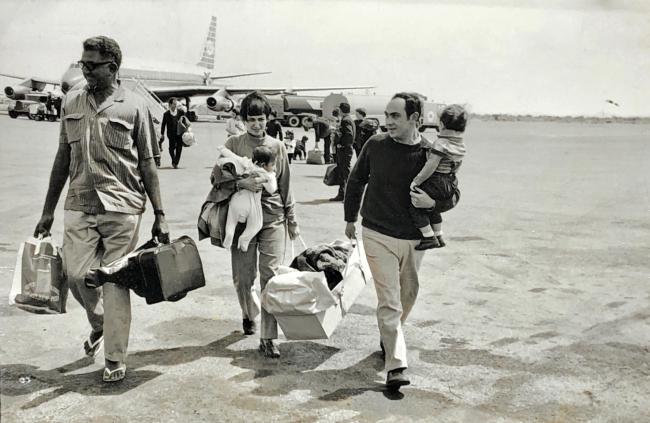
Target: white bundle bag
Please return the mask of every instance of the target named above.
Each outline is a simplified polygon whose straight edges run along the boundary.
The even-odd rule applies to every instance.
[[[274,315],[291,315],[314,314],[326,310],[337,303],[337,299],[328,288],[327,282],[324,272],[315,272],[301,271],[285,266],[279,266],[278,274],[269,280],[261,295],[262,306],[268,312]]]

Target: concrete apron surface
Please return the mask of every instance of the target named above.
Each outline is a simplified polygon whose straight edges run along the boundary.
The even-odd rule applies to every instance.
[[[67,315],[32,315],[3,303],[0,308],[2,422],[192,422],[196,421],[365,422],[383,421],[500,422],[646,421],[650,413],[650,276],[649,267],[650,213],[649,127],[641,125],[475,122],[467,130],[468,155],[459,176],[463,199],[457,207],[443,216],[448,247],[427,252],[420,274],[420,293],[414,310],[404,326],[408,348],[411,385],[396,393],[385,392],[383,363],[379,355],[375,289],[370,283],[329,340],[280,342],[281,359],[264,359],[257,350],[258,337],[242,335],[239,305],[231,282],[229,253],[204,241],[199,244],[208,284],[179,302],[149,306],[132,294],[133,315],[126,380],[115,385],[102,384],[103,352],[94,360],[83,356],[82,343],[89,330],[83,310],[70,295]],[[3,298],[8,296],[18,245],[32,233],[40,215],[57,141],[58,124],[1,117],[3,201],[0,205],[0,276]],[[180,168],[173,170],[165,150],[159,176],[172,237],[187,234],[197,239],[196,220],[207,191],[216,148],[226,140],[223,123],[195,123],[198,145],[183,150]],[[345,237],[342,204],[327,201],[337,190],[321,184],[325,168],[298,161],[292,165],[292,181],[303,238],[311,245]],[[63,213],[61,199],[53,229],[54,238],[61,242]],[[147,240],[153,219],[149,206],[141,227],[141,242]],[[308,149],[314,148],[312,131]]]

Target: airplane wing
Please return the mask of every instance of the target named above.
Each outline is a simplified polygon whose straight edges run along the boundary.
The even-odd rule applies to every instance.
[[[212,76],[207,79],[214,80],[218,80],[222,79],[235,78],[248,76],[261,75],[271,74],[273,72],[255,72],[251,73],[246,73],[229,75],[213,76]]]
[[[60,80],[55,80],[46,78],[36,77],[28,77],[17,75],[12,74],[0,73],[0,76],[3,76],[17,79],[26,80],[24,79],[30,80],[36,83],[39,83],[55,85],[57,86],[62,84]]]
[[[223,89],[229,94],[235,95],[240,94],[246,94],[255,91],[260,91],[268,95],[288,93],[315,91],[347,90],[352,89],[367,89],[374,88],[374,86],[359,86],[337,87],[325,87],[281,88],[245,87],[231,87],[204,85],[182,85],[177,87],[169,86],[154,87],[148,86],[147,88],[164,101],[164,98],[175,97],[185,97],[199,95],[209,95],[213,94],[217,91]]]

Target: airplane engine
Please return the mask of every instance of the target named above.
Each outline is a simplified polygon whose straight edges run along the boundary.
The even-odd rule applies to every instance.
[[[16,86],[9,86],[5,87],[4,92],[7,97],[14,100],[21,100],[25,99],[25,95],[32,91],[30,87],[18,85]]]
[[[226,97],[222,92],[218,92],[207,98],[206,103],[208,108],[213,111],[218,112],[229,112],[235,108],[235,104],[233,100]]]

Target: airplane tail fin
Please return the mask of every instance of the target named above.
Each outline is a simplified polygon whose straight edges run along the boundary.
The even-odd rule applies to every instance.
[[[201,59],[197,64],[197,66],[203,67],[211,71],[214,67],[215,50],[216,32],[217,20],[216,16],[212,16],[211,19],[207,36],[205,40],[203,51]]]

